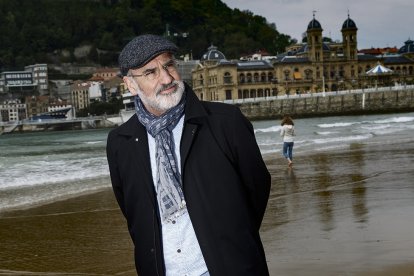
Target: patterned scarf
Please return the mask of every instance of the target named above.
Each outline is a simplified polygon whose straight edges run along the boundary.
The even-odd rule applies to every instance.
[[[135,96],[135,107],[137,116],[140,122],[145,126],[148,133],[155,138],[156,148],[156,161],[157,171],[156,186],[158,203],[162,220],[165,221],[175,216],[177,217],[186,212],[184,196],[182,189],[181,176],[178,168],[177,159],[175,153],[175,143],[172,131],[175,127],[184,113],[185,99],[184,93],[179,104],[158,117],[147,111],[139,97]]]

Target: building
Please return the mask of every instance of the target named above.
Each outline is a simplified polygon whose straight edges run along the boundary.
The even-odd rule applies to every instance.
[[[125,90],[125,86],[122,79],[118,76],[115,76],[111,78],[103,81],[102,86],[104,99],[108,102],[109,102],[113,99],[120,99],[122,94]]]
[[[199,64],[193,71],[192,79],[193,89],[196,94],[201,100],[212,101],[218,101],[236,99],[260,97],[272,96],[276,94],[276,89],[274,79],[274,69],[271,62],[267,60],[229,61],[226,59],[224,54],[212,45],[202,57]]]
[[[410,39],[408,39],[405,43],[405,45],[400,48],[398,52],[398,53],[403,55],[412,59],[414,59],[414,41]]]
[[[23,120],[27,118],[26,105],[26,104],[21,103],[20,100],[7,100],[0,104],[0,121],[5,122],[14,122]]]
[[[52,95],[63,100],[67,100],[70,101],[71,97],[71,86],[73,83],[73,81],[64,79],[65,80],[51,80],[49,85],[50,95]]]
[[[105,95],[106,95],[103,90],[103,87],[102,82],[90,81],[89,84],[89,90],[88,88],[89,94],[89,99],[90,103],[97,102],[105,102],[106,100]]]
[[[118,68],[108,68],[104,67],[106,68],[97,68],[95,72],[93,74],[92,78],[100,78],[103,80],[109,80],[113,78],[118,76],[119,74],[120,73]]]
[[[306,35],[306,42],[289,46],[283,54],[259,60],[260,55],[254,56],[237,61],[230,61],[226,59],[223,53],[213,46],[209,48],[193,71],[192,76],[193,88],[199,98],[208,101],[266,97],[277,95],[311,93],[316,92],[345,90],[372,87],[378,83],[372,76],[368,76],[366,72],[380,63],[394,71],[392,75],[382,80],[379,85],[393,85],[397,83],[405,83],[410,84],[414,83],[414,48],[413,41],[408,40],[398,53],[382,53],[378,55],[358,53],[358,29],[356,23],[348,16],[341,27],[342,42],[331,42],[324,40],[322,25],[314,16],[307,26]]]
[[[47,64],[33,64],[35,65],[30,65],[25,67],[25,71],[31,71],[33,75],[33,82],[37,85],[38,91],[39,91],[41,95],[47,94],[49,92],[48,77],[48,69]]]
[[[90,104],[89,95],[89,91],[90,83],[82,81],[75,81],[71,86],[71,97],[70,101],[73,107],[76,111],[87,108]]]
[[[8,71],[0,73],[0,94],[9,94],[20,97],[24,97],[29,95],[33,95],[39,93],[42,95],[48,93],[48,73],[47,64],[37,64],[33,65],[25,66],[24,71]]]
[[[49,114],[54,113],[60,113],[64,116],[60,116],[69,119],[71,119],[76,116],[73,114],[72,105],[68,104],[68,102],[67,100],[59,99],[54,99],[49,102],[48,112]]]
[[[34,82],[33,75],[32,71],[8,71],[0,73],[0,94],[7,94],[5,93],[16,94],[22,96],[33,93],[37,91],[37,83]]]
[[[36,115],[48,112],[49,104],[50,100],[49,96],[43,95],[39,96],[29,96],[25,97],[25,102],[27,109],[27,114],[28,118],[30,118]]]
[[[178,59],[177,62],[177,69],[180,75],[182,80],[189,84],[191,87],[192,83],[192,70],[195,69],[199,62],[200,61],[191,59],[190,55],[186,54],[183,58],[184,59]]]

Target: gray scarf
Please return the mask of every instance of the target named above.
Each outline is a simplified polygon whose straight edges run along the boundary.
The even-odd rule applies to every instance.
[[[165,221],[172,218],[172,216],[179,216],[186,212],[184,196],[182,189],[181,176],[178,168],[177,159],[175,153],[175,143],[172,131],[175,127],[184,113],[185,99],[185,93],[179,104],[158,117],[147,111],[139,97],[135,96],[135,107],[137,116],[140,122],[145,126],[148,133],[155,138],[156,148],[156,164],[157,168],[156,189],[158,203],[162,220]]]

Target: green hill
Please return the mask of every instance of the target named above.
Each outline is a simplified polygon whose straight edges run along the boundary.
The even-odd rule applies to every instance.
[[[197,60],[212,43],[216,46],[229,58],[237,58],[243,54],[249,54],[264,48],[272,55],[282,51],[292,41],[288,35],[280,34],[273,23],[268,23],[264,17],[255,15],[249,11],[232,10],[219,0],[100,0],[0,0],[0,71],[21,68],[27,64],[68,62],[83,63],[94,63],[104,65],[115,65],[119,50],[133,37],[140,34],[151,33],[170,36],[180,48],[181,54],[191,54]],[[85,56],[76,55],[74,49],[84,45],[90,49]]]

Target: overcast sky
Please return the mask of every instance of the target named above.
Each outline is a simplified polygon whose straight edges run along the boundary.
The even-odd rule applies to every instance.
[[[303,32],[305,32],[308,24],[313,19],[313,11],[316,11],[315,16],[322,26],[323,32],[323,36],[330,37],[334,40],[342,40],[341,28],[343,23],[347,18],[349,9],[350,18],[356,23],[358,30],[357,36],[358,40],[358,49],[371,48],[395,47],[401,48],[408,39],[414,40],[414,0],[311,0],[221,0],[231,8],[237,8],[241,10],[249,10],[255,14],[265,17],[269,23],[275,23],[278,31],[288,35],[301,41]]]

